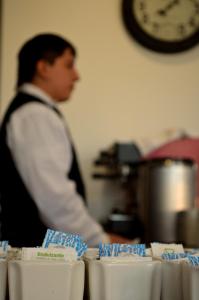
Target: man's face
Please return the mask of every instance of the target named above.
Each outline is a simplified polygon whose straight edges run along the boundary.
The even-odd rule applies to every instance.
[[[61,56],[57,57],[53,63],[54,64],[45,63],[47,64],[46,69],[47,70],[45,75],[45,89],[46,91],[55,101],[60,102],[68,99],[74,87],[75,83],[79,78],[79,75],[75,67],[74,61],[74,57],[70,49],[68,49],[64,51],[64,52]]]

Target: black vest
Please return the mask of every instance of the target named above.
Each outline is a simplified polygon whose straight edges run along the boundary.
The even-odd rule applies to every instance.
[[[14,247],[28,246],[27,247],[41,246],[46,232],[47,228],[40,218],[38,210],[31,196],[25,186],[16,167],[6,142],[6,126],[12,113],[24,104],[31,102],[38,102],[46,106],[50,109],[54,110],[57,115],[62,118],[60,112],[55,108],[37,98],[24,93],[19,93],[14,99],[10,105],[5,115],[0,132],[0,205],[2,210],[0,224],[1,222],[1,240],[8,240],[10,245]],[[75,153],[74,147],[72,145],[73,158],[71,168],[68,175],[66,174],[70,179],[75,181],[77,191],[85,201],[85,194],[84,185],[82,180]]]

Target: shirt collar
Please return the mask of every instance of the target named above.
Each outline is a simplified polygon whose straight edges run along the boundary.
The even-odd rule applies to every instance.
[[[35,85],[31,83],[24,83],[24,84],[20,86],[19,91],[30,95],[35,96],[47,103],[53,107],[57,108],[58,107],[54,100],[46,93],[41,89]]]

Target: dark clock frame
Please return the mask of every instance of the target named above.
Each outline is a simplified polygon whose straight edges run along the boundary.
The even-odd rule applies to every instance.
[[[156,52],[165,53],[175,53],[182,52],[191,48],[195,46],[199,43],[199,30],[196,32],[191,36],[180,41],[176,42],[163,41],[155,38],[143,31],[136,19],[136,18],[133,13],[133,1],[135,0],[122,0],[122,18],[125,26],[127,30],[131,37],[132,37],[143,46]]]

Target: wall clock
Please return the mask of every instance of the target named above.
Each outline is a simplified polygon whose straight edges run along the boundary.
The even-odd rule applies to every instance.
[[[196,45],[199,41],[199,0],[122,0],[122,15],[125,26],[132,37],[136,39],[139,43],[148,48],[155,51],[165,53],[175,53],[187,50]]]

